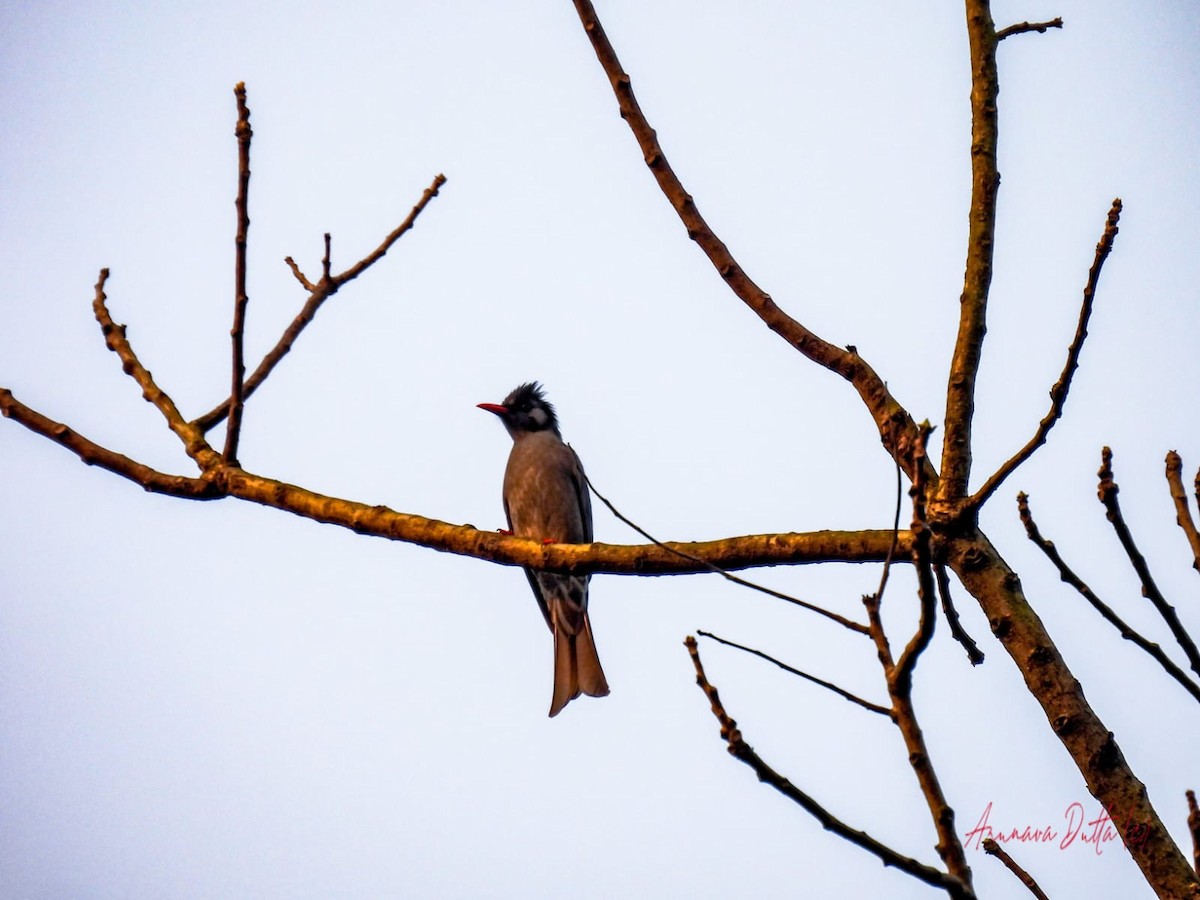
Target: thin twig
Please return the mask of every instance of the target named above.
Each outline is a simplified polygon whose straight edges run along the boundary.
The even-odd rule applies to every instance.
[[[913,508],[912,524],[913,540],[912,560],[918,576],[919,621],[917,629],[896,663],[892,665],[877,602],[868,605],[869,617],[892,705],[893,718],[908,751],[908,761],[921,788],[938,838],[936,848],[951,875],[961,884],[972,885],[972,875],[961,840],[956,832],[954,810],[948,803],[931,759],[917,716],[912,696],[912,682],[918,660],[933,638],[936,622],[936,598],[932,568],[931,533],[926,516],[927,486],[920,474],[925,471],[922,458],[932,429],[927,421],[921,424],[914,459],[917,475],[910,490]]]
[[[446,177],[439,173],[410,212],[406,219],[389,234],[374,251],[337,276],[333,276],[339,287],[356,278],[385,255],[396,241],[413,227],[418,217],[432,198],[438,195],[440,189],[447,181]],[[330,241],[326,234],[325,247],[325,256],[323,260],[323,268],[327,273],[330,265],[329,249]]]
[[[969,660],[973,666],[982,664],[985,658],[984,654],[963,627],[952,598],[948,573],[945,565],[937,564],[934,568],[938,593],[941,600],[942,608],[947,620],[950,631],[955,640],[962,645],[968,656]]]
[[[889,579],[890,569],[895,553],[899,537],[899,525],[901,513],[903,493],[902,488],[902,470],[897,463],[896,468],[896,501],[893,524],[893,540],[887,557],[884,562],[879,585],[875,594],[876,602],[880,604]]]
[[[873,418],[886,449],[911,477],[911,448],[917,436],[916,425],[911,416],[889,392],[882,379],[853,349],[844,349],[824,340],[780,309],[769,295],[751,279],[706,221],[666,158],[655,131],[641,109],[632,88],[630,77],[624,70],[590,0],[574,0],[580,20],[613,90],[621,115],[636,139],[646,164],[686,229],[688,237],[700,247],[725,283],[763,322],[805,357],[839,375],[852,384]],[[932,483],[938,476],[931,469],[926,476]]]
[[[1011,856],[992,838],[985,838],[982,845],[985,852],[999,859],[1029,890],[1038,900],[1050,900],[1030,874],[1014,861]]]
[[[212,480],[163,473],[85,438],[66,425],[55,421],[22,404],[6,389],[0,388],[0,414],[11,419],[73,452],[86,464],[95,465],[138,484],[148,491],[194,500],[211,500],[226,496]]]
[[[936,621],[936,593],[933,580],[930,544],[931,534],[926,518],[926,486],[921,475],[924,467],[919,465],[915,468],[918,474],[910,490],[913,503],[913,515],[911,529],[914,535],[912,557],[918,576],[918,596],[920,603],[920,610],[918,630],[910,640],[896,665],[893,677],[896,693],[910,696],[912,676],[921,653],[927,648],[933,637]],[[931,428],[927,421],[920,426],[920,439],[916,453],[916,461],[920,464]]]
[[[1123,202],[1117,197],[1112,203],[1102,236],[1096,247],[1095,254],[1085,286],[1076,331],[1068,349],[1066,361],[1058,379],[1050,390],[1051,407],[1040,422],[1033,437],[998,469],[970,499],[968,504],[978,509],[1017,468],[1030,458],[1037,449],[1046,442],[1049,432],[1061,416],[1088,332],[1087,327],[1092,312],[1096,287],[1104,264],[1111,252],[1118,230],[1118,224]]]
[[[868,710],[889,718],[893,715],[890,709],[866,700],[831,683],[790,666],[762,651],[725,639],[710,632],[702,630],[697,630],[697,634],[723,644],[743,651],[763,659],[792,674],[796,675],[828,690]]]
[[[889,578],[889,571],[896,547],[896,540],[899,534],[899,525],[902,503],[901,483],[899,476],[899,466],[897,466],[897,500],[893,525],[893,540],[883,567],[879,586],[874,594],[863,595],[862,599],[868,618],[868,632],[876,646],[877,657],[886,674],[891,672],[894,667],[894,661],[886,633],[883,626],[880,612],[882,600]]]
[[[966,900],[975,896],[970,888],[958,879],[909,857],[904,856],[861,831],[851,828],[769,766],[745,741],[735,721],[727,713],[719,697],[717,689],[707,680],[695,638],[688,635],[685,643],[694,665],[697,683],[709,700],[713,714],[720,724],[722,737],[727,743],[729,753],[752,769],[761,782],[768,784],[810,813],[823,827],[878,857],[885,866],[893,866],[926,883],[944,890],[955,900]]]
[[[880,602],[878,594],[867,594],[861,598],[867,613],[869,633],[876,647],[877,657],[886,675],[894,669],[894,660],[886,633],[883,627],[880,611]]]
[[[1063,20],[1060,16],[1045,22],[1032,23],[1028,21],[1008,26],[996,32],[996,38],[998,42],[1010,36],[1023,33],[1032,32],[1044,33],[1051,28],[1063,29]]]
[[[105,286],[109,275],[109,269],[103,268],[95,288],[93,311],[104,335],[106,346],[118,355],[124,372],[134,379],[142,389],[143,398],[157,407],[172,430],[183,443],[187,453],[205,471],[222,464],[222,460],[204,439],[203,432],[185,421],[170,396],[156,384],[151,373],[143,366],[127,340],[125,326],[116,324],[112,319],[106,304]]]
[[[1019,514],[1029,538],[1046,556],[1058,570],[1062,581],[1070,585],[1107,621],[1116,628],[1122,638],[1133,643],[1156,660],[1163,669],[1200,703],[1200,687],[1178,666],[1170,659],[1158,644],[1150,641],[1130,626],[1105,603],[1098,598],[1089,587],[1063,560],[1053,542],[1043,537],[1031,514],[1028,503],[1028,496],[1022,491],[1017,498]]]
[[[445,175],[438,174],[406,218],[373,252],[339,275],[324,275],[318,284],[312,286],[290,256],[285,260],[298,280],[310,290],[310,294],[301,310],[285,330],[276,344],[266,355],[244,384],[243,395],[246,400],[258,389],[279,362],[288,354],[296,340],[312,320],[324,302],[346,283],[362,274],[367,268],[385,255],[388,250],[404,233],[412,228],[420,214],[446,181]],[[229,403],[227,399],[192,422],[203,432],[210,431],[228,415]],[[325,254],[322,261],[323,274],[329,270],[330,236],[325,234]]]
[[[1171,496],[1177,511],[1177,522],[1186,535],[1194,555],[1193,568],[1200,572],[1200,534],[1192,517],[1182,479],[1182,460],[1178,453],[1172,450],[1166,455],[1166,476]]]
[[[292,257],[288,255],[283,262],[288,265],[297,281],[310,293],[317,291],[317,286],[309,281]]]
[[[237,465],[237,454],[243,410],[243,389],[245,372],[244,357],[244,336],[245,316],[248,299],[246,291],[248,230],[250,222],[248,212],[248,193],[250,174],[250,150],[253,133],[249,122],[250,112],[246,100],[245,82],[239,82],[234,89],[238,112],[235,134],[238,145],[238,189],[235,203],[237,222],[235,241],[235,297],[233,323],[230,334],[232,345],[232,370],[228,422],[223,456],[232,465]]]
[[[1200,468],[1198,468],[1193,484],[1194,494],[1198,507],[1200,507]]]
[[[1119,489],[1113,478],[1111,449],[1105,446],[1102,450],[1102,465],[1098,473],[1099,477],[1098,496],[1106,510],[1106,515],[1142,584],[1142,593],[1153,605],[1165,622],[1186,656],[1193,671],[1200,675],[1200,654],[1195,643],[1179,619],[1174,607],[1167,602],[1153,578],[1144,557],[1138,550],[1121,512],[1118,497]]]
[[[1187,824],[1193,841],[1193,858],[1195,871],[1200,875],[1200,806],[1198,806],[1195,791],[1188,789],[1186,795],[1189,811],[1187,819]]]
[[[853,631],[863,634],[869,633],[867,627],[859,623],[810,603],[733,575],[724,569],[703,558],[694,556],[660,541],[624,515],[603,495],[597,489],[585,473],[584,478],[590,490],[610,511],[617,518],[648,540],[660,547],[683,558],[700,565],[736,584],[794,604],[819,614]],[[583,472],[581,464],[578,471]]]

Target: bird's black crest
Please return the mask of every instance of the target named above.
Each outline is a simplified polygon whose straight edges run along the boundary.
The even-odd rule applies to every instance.
[[[546,426],[558,434],[559,426],[555,409],[545,396],[544,389],[540,383],[535,381],[522,384],[513,390],[505,399],[502,405],[508,408],[518,419],[528,421],[528,415],[534,408],[542,408],[546,414]]]

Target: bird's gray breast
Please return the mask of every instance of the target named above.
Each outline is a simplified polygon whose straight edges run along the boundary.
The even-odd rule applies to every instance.
[[[504,481],[504,499],[510,527],[514,534],[535,539],[569,543],[590,543],[592,539],[591,509],[586,486],[577,456],[552,432],[537,432],[518,437],[509,458]],[[571,576],[525,569],[548,625],[556,633],[577,634],[584,627],[589,576]]]
[[[591,519],[586,487],[575,454],[552,432],[537,432],[520,437],[515,441],[506,468],[503,490],[505,504],[514,534],[541,540],[569,543],[590,543],[592,538]]]

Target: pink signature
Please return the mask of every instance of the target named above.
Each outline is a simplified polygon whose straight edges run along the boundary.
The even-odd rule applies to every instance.
[[[965,834],[965,848],[981,849],[982,842],[989,838],[1000,844],[1012,843],[1029,844],[1057,844],[1058,849],[1065,850],[1077,843],[1082,847],[1090,845],[1097,856],[1103,854],[1103,844],[1120,840],[1120,822],[1102,807],[1096,817],[1088,820],[1081,802],[1071,802],[1063,813],[1064,824],[1057,828],[1050,825],[1037,826],[1028,824],[1014,827],[993,827],[990,822],[993,804],[989,802],[974,828]],[[1142,845],[1148,837],[1148,825],[1130,822],[1124,826],[1125,841],[1130,847]]]

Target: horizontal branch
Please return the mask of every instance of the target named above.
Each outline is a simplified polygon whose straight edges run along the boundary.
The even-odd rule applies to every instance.
[[[766,566],[815,564],[828,562],[877,563],[885,559],[895,538],[899,553],[911,553],[911,534],[888,529],[747,535],[700,542],[665,542],[661,545],[549,544],[392,510],[387,507],[331,497],[224,464],[218,455],[201,480],[167,475],[93,443],[20,403],[6,389],[0,389],[0,412],[72,451],[87,463],[99,465],[154,492],[199,499],[230,496],[364,534],[498,563],[572,574],[601,573],[631,575],[695,574],[709,572],[713,565],[729,570]]]
[[[471,525],[457,525],[389,509],[335,498],[236,469],[223,469],[215,473],[220,486],[232,496],[366,534],[503,564],[571,574],[601,573],[635,575],[695,574],[709,571],[709,563],[728,569],[827,562],[881,562],[885,557],[893,535],[890,530],[749,535],[702,542],[667,542],[664,547],[652,544],[627,546],[604,544],[544,544],[539,541],[480,530]],[[906,532],[900,534],[901,546],[909,544]],[[704,562],[699,563],[685,557],[694,557]]]
[[[997,42],[1014,35],[1031,32],[1044,33],[1051,28],[1063,29],[1063,20],[1060,16],[1055,19],[1043,22],[1032,23],[1028,21],[1008,26],[996,32],[996,38]]]
[[[9,390],[0,387],[0,414],[51,440],[74,453],[86,464],[98,466],[136,483],[148,491],[184,498],[201,500],[218,499],[224,495],[214,483],[205,479],[163,473],[100,445],[79,434],[66,425],[55,421],[26,406],[14,397]]]

